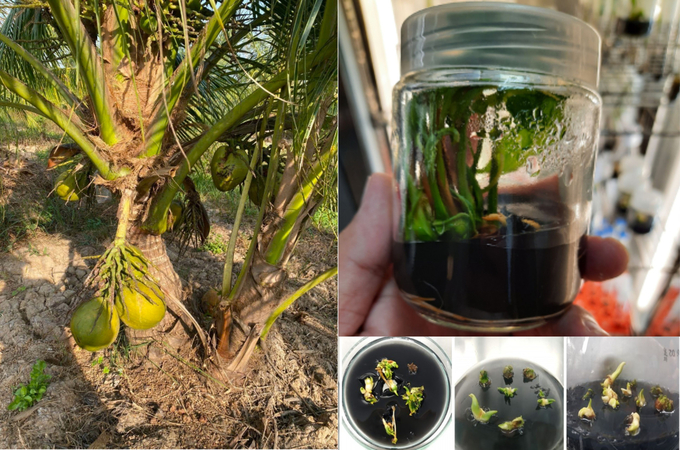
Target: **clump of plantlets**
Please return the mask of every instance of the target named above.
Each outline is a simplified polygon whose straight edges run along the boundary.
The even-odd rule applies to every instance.
[[[402,397],[403,400],[405,400],[408,407],[411,415],[415,414],[419,408],[423,400],[424,386],[418,387],[410,388],[406,386],[404,388],[406,392]]]
[[[498,390],[500,392],[507,398],[511,398],[515,396],[517,392],[517,388],[506,387],[504,388],[499,387]]]
[[[591,421],[595,420],[595,412],[592,407],[592,399],[590,399],[587,407],[584,407],[579,410],[578,415],[579,418],[584,419]]]
[[[538,376],[533,369],[529,368],[525,368],[523,371],[523,376],[525,380],[532,381]]]
[[[505,366],[503,370],[503,378],[507,380],[511,380],[514,376],[513,367],[510,365],[506,366]]]
[[[641,389],[637,396],[635,401],[638,408],[642,408],[642,407],[646,406],[646,400],[643,393],[644,389]]]
[[[622,362],[613,373],[607,376],[601,385],[603,389],[602,394],[602,399],[603,403],[615,409],[619,406],[618,396],[614,390],[611,387],[615,381],[621,373],[626,363]]]
[[[628,426],[626,430],[627,435],[636,436],[640,431],[640,417],[637,412],[633,412],[626,418],[626,422]]]
[[[602,398],[603,403],[615,409],[619,406],[618,396],[615,392],[611,387],[607,387],[603,389]]]
[[[585,400],[586,400],[592,397],[594,393],[594,391],[593,390],[589,388],[585,395],[584,395],[582,399]]]
[[[396,444],[398,439],[397,438],[397,432],[395,412],[395,406],[390,407],[392,411],[391,418],[390,422],[386,421],[383,416],[382,420],[387,435],[392,437],[392,444]]]
[[[394,360],[383,359],[377,364],[376,370],[382,379],[388,389],[396,395],[398,395],[398,385],[396,381],[392,378],[393,374],[392,369],[398,368],[398,364]]]
[[[632,390],[631,383],[627,383],[627,384],[626,388],[621,388],[622,395],[627,398],[632,397]]]
[[[50,375],[43,373],[46,365],[44,360],[39,360],[33,365],[30,376],[30,382],[26,385],[22,385],[16,388],[14,392],[14,399],[7,407],[10,411],[14,410],[23,411],[32,406],[40,400],[41,400],[49,385]]]
[[[661,387],[657,385],[651,388],[651,395],[656,398],[657,397],[663,394],[663,391]]]
[[[493,410],[491,411],[486,411],[480,407],[477,398],[473,393],[468,396],[472,399],[471,409],[474,419],[482,423],[488,423],[489,421],[498,411]]]
[[[662,394],[655,400],[655,407],[657,411],[662,412],[672,412],[674,408],[673,400]]]
[[[360,392],[363,394],[364,398],[368,403],[373,404],[378,401],[374,394],[373,395],[374,382],[373,378],[369,376],[364,379],[364,387],[360,387]]]
[[[486,370],[481,370],[480,372],[479,379],[479,383],[482,388],[486,388],[490,387],[491,383],[491,379],[490,379]]]
[[[504,89],[489,85],[480,86],[445,88],[414,93],[407,107],[404,133],[409,141],[422,155],[422,161],[407,174],[406,208],[404,226],[404,241],[435,241],[441,239],[468,239],[497,234],[517,234],[537,231],[541,226],[534,217],[521,217],[506,211],[499,203],[499,181],[502,174],[514,172],[526,164],[531,153],[528,149],[546,147],[560,132],[566,97],[554,93],[528,89]],[[491,151],[484,155],[482,139],[492,144]]]
[[[505,422],[499,425],[499,428],[505,432],[512,432],[518,430],[520,430],[524,425],[524,421],[521,415],[511,421]]]

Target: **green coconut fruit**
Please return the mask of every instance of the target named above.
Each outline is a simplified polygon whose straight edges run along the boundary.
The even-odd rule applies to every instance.
[[[261,170],[257,172],[257,175],[252,181],[248,192],[250,200],[254,205],[260,207],[265,190],[267,175],[266,171]],[[276,177],[276,184],[275,186],[279,184],[282,176],[281,172],[277,172]],[[271,195],[274,196],[276,192],[272,191]]]
[[[187,8],[195,12],[199,11],[202,9],[201,0],[187,0],[186,4]]]
[[[83,191],[87,184],[87,173],[84,171],[72,172],[74,171],[68,171],[61,174],[56,180],[55,187],[56,194],[64,201],[78,201],[82,195]]]
[[[120,326],[120,320],[118,312],[114,309],[108,301],[102,298],[94,298],[79,305],[75,311],[71,319],[70,326],[72,334],[77,344],[82,348],[92,352],[100,350],[109,346],[114,342],[119,332]]]
[[[166,307],[163,294],[158,290],[153,289],[138,281],[135,288],[133,282],[128,283],[124,288],[122,292],[116,295],[115,306],[121,320],[128,326],[134,329],[143,330],[149,329],[155,327],[163,318],[166,312]]]
[[[213,183],[218,190],[223,191],[228,191],[233,189],[243,182],[248,172],[248,158],[246,154],[243,150],[232,151],[228,146],[221,146],[215,153],[211,161],[211,173]]]

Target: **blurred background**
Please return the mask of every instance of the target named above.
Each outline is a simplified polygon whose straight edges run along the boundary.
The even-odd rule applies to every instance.
[[[680,335],[680,100],[680,0],[522,0],[513,2],[557,10],[581,18],[598,30],[602,38],[602,66],[599,90],[603,103],[590,234],[619,239],[628,249],[631,257],[628,271],[618,278],[604,282],[585,282],[575,302],[589,310],[604,329],[613,335]],[[370,173],[391,171],[389,142],[392,88],[400,79],[399,54],[400,27],[408,16],[424,8],[452,2],[425,0],[341,0],[339,20],[340,58],[340,230],[350,222],[360,202],[366,179]]]

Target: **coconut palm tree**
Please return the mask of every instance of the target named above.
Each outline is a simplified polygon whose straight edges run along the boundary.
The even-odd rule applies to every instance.
[[[86,197],[96,185],[108,189],[119,199],[118,225],[114,241],[98,261],[86,282],[96,302],[77,309],[71,324],[77,342],[94,349],[106,347],[116,338],[118,315],[132,336],[160,322],[163,329],[165,307],[194,325],[208,351],[232,371],[243,368],[259,339],[265,335],[278,315],[300,295],[336,273],[333,268],[291,295],[283,291],[287,262],[310,218],[322,202],[335,200],[337,145],[336,0],[252,1],[237,0],[0,0],[0,106],[43,116],[58,125],[71,142],[52,148],[48,165],[69,168],[57,179],[56,194],[70,202]],[[224,144],[210,161],[214,184],[221,189],[243,188],[228,248],[221,291],[207,299],[218,337],[211,353],[203,330],[182,303],[181,283],[169,260],[161,234],[172,227],[183,245],[202,242],[209,232],[208,218],[189,175],[219,142]],[[254,234],[240,270],[233,274],[234,252],[245,205],[250,200],[260,207]]]

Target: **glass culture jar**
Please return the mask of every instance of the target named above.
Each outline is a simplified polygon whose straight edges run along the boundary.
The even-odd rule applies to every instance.
[[[565,311],[580,289],[579,255],[583,252],[589,221],[601,102],[596,90],[599,75],[600,37],[592,27],[574,17],[551,10],[506,3],[475,2],[450,4],[426,9],[408,17],[401,30],[401,80],[394,88],[392,145],[395,192],[393,247],[394,275],[404,298],[425,318],[435,323],[473,331],[504,332],[536,327]]]

